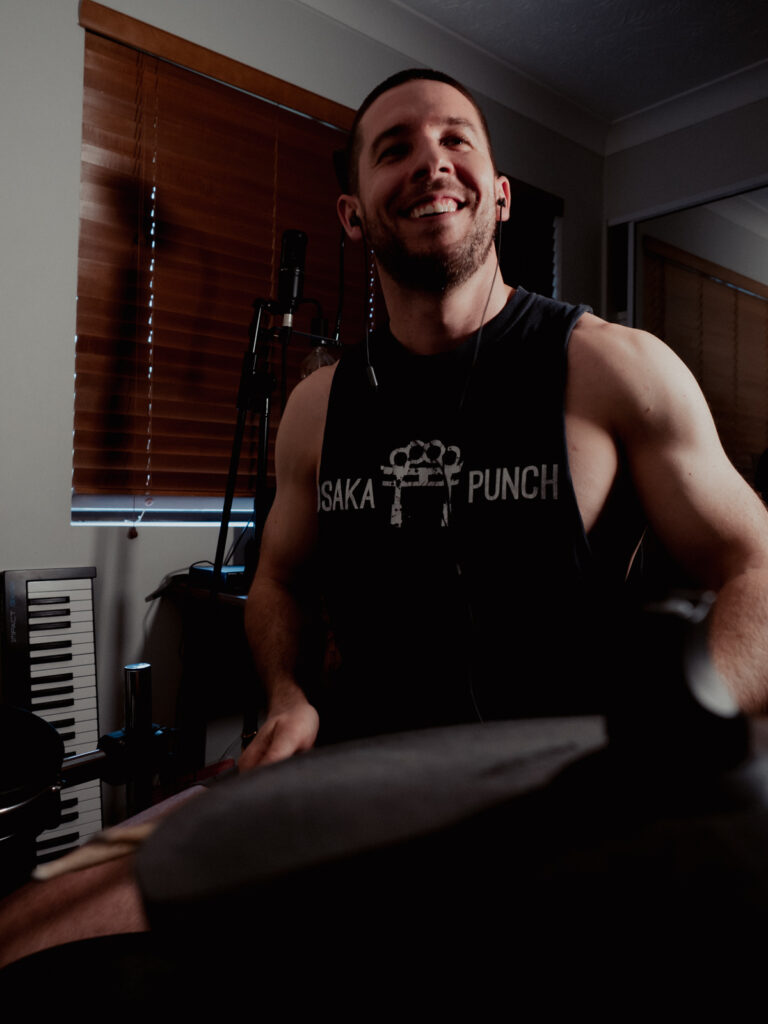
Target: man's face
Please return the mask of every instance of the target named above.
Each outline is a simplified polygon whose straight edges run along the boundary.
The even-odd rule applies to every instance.
[[[366,237],[384,271],[406,288],[442,292],[470,278],[490,255],[498,214],[497,199],[503,197],[506,179],[496,178],[485,133],[474,105],[461,93],[445,83],[417,79],[391,89],[375,100],[362,118],[358,195],[349,199],[355,206]]]

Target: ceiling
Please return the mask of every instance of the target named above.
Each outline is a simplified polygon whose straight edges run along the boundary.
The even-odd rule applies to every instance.
[[[764,0],[398,0],[398,5],[429,20],[583,110],[611,124],[698,91],[730,88],[740,75],[768,70],[768,3]]]

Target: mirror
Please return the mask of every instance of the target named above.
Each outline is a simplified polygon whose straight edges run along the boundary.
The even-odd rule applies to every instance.
[[[709,401],[725,450],[740,472],[752,483],[758,458],[768,446],[768,188],[763,188],[636,223],[635,228],[635,324],[664,339],[689,366]]]

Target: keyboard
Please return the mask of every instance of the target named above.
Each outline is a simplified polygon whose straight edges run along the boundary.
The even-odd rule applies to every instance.
[[[95,749],[99,739],[93,593],[94,567],[40,570],[11,570],[2,573],[2,631],[0,643],[0,700],[27,709],[49,722],[61,736],[66,756]],[[60,825],[39,834],[36,843],[38,863],[55,858],[84,841],[102,828],[101,783],[98,779],[62,789]]]

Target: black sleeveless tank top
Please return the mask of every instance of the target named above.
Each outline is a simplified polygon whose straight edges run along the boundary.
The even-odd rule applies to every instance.
[[[564,408],[568,339],[577,320],[587,308],[548,300],[519,288],[499,315],[485,326],[477,359],[473,364],[474,337],[453,351],[432,356],[413,355],[385,331],[372,337],[371,358],[379,383],[375,392],[367,381],[362,350],[346,352],[336,370],[329,400],[318,490],[319,559],[327,606],[342,665],[320,703],[326,739],[478,719],[583,713],[599,710],[606,677],[601,652],[623,567],[596,554],[585,535],[570,476],[565,441]]]

